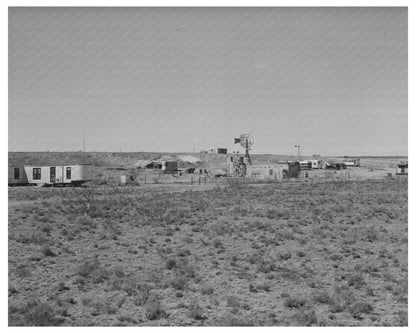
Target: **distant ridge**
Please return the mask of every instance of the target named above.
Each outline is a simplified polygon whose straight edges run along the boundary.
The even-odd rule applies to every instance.
[[[202,160],[206,168],[222,168],[226,167],[226,155],[220,154],[212,154],[188,153],[180,152],[176,153],[168,152],[86,152],[84,157],[83,151],[75,152],[8,152],[8,166],[33,165],[38,165],[42,166],[68,164],[91,164],[99,166],[116,166],[133,167],[137,166],[137,162],[141,160],[156,160],[162,158],[167,155],[174,159],[181,159],[181,156],[191,156]],[[258,164],[275,163],[280,161],[295,160],[296,156],[286,155],[256,154],[252,154],[254,164]]]
[[[37,165],[44,166],[53,165],[76,164],[92,164],[98,166],[118,167],[118,166],[135,168],[138,164],[138,161],[149,160],[156,160],[168,155],[173,159],[177,159],[184,155],[191,156],[202,160],[202,166],[208,168],[213,168],[218,169],[227,167],[226,160],[226,155],[220,154],[207,154],[179,152],[175,153],[169,152],[86,152],[85,155],[80,151],[74,152],[8,152],[8,166]],[[294,155],[251,154],[252,158],[253,164],[272,164],[283,161],[295,161],[299,158]],[[394,163],[399,160],[407,159],[407,156],[349,156],[350,158],[359,157],[362,161],[362,166],[365,159],[372,160],[376,159],[385,160],[387,164]],[[333,159],[343,159],[343,156],[333,157],[323,156],[318,158],[327,161]],[[301,159],[316,159],[316,157],[306,156],[302,156]]]
[[[383,159],[408,159],[408,156],[393,155],[391,156],[375,156],[365,155],[361,156],[355,155],[348,155],[348,158],[363,158],[378,159],[376,158]],[[337,158],[346,158],[343,156],[337,156]]]

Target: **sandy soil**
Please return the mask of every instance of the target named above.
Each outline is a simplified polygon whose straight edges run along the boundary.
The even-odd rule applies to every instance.
[[[306,182],[250,185],[236,183],[223,186],[194,186],[175,184],[158,184],[134,187],[100,187],[83,189],[31,188],[9,188],[9,325],[129,325],[178,325],[371,326],[407,325],[407,254],[407,178],[388,179],[384,168],[378,177],[365,180],[337,177]],[[356,172],[377,173],[358,168]]]

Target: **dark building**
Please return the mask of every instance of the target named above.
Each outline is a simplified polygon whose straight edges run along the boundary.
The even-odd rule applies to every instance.
[[[225,148],[218,148],[217,151],[218,154],[227,154],[227,149]]]
[[[289,162],[288,165],[288,178],[298,178],[301,170],[300,163],[298,162]]]
[[[402,161],[398,164],[396,174],[399,175],[408,175],[408,162],[406,161]]]

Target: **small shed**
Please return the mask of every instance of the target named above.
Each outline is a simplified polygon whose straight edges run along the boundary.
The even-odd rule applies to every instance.
[[[311,164],[311,169],[318,169],[319,167],[319,161],[317,160],[309,160],[309,161]]]
[[[136,181],[136,177],[134,175],[130,174],[130,175],[129,175],[124,174],[120,175],[120,185],[128,185],[137,184]]]
[[[217,153],[220,154],[227,154],[227,148],[217,148]]]
[[[176,161],[162,161],[161,164],[161,170],[165,171],[166,172],[172,172],[177,171],[178,167],[178,162]]]
[[[298,178],[301,170],[300,163],[298,162],[289,162],[288,165],[288,178]]]
[[[397,166],[396,175],[408,175],[408,162],[406,161],[401,161]]]

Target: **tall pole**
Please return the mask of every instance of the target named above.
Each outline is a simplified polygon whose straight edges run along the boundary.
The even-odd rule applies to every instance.
[[[297,153],[299,161],[300,161],[301,157],[300,152],[300,147],[302,146],[298,145],[293,146],[296,148],[297,148]]]
[[[83,139],[83,164],[85,164],[85,136]]]
[[[245,156],[247,159],[249,164],[251,164],[251,160],[249,154],[249,146],[248,139],[246,139],[245,142]]]

